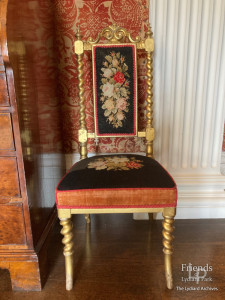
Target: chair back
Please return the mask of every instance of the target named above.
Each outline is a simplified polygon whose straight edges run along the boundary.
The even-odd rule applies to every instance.
[[[78,72],[80,107],[80,123],[79,134],[80,152],[81,158],[87,158],[87,142],[88,138],[108,137],[127,137],[136,136],[146,138],[146,154],[149,158],[153,156],[153,146],[154,134],[152,110],[152,100],[153,60],[152,56],[154,48],[154,42],[150,26],[143,41],[138,35],[134,40],[131,36],[125,29],[114,24],[103,29],[98,35],[96,39],[90,38],[86,41],[82,41],[82,37],[79,26],[76,35],[77,39],[75,42],[75,50],[78,60]],[[147,55],[147,66],[146,125],[145,131],[139,132],[137,126],[138,118],[137,109],[138,105],[137,96],[137,49],[145,50]],[[84,51],[92,51],[93,94],[94,102],[95,133],[87,133],[84,95],[83,62],[83,57]]]

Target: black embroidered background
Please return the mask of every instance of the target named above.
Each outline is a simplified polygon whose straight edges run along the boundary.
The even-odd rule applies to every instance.
[[[133,49],[131,46],[119,47],[114,46],[105,48],[100,46],[95,48],[95,63],[97,83],[96,82],[97,95],[97,108],[96,112],[98,121],[98,133],[103,135],[103,134],[107,135],[120,134],[134,134],[134,123],[136,122],[134,118],[134,81],[133,64],[136,64],[134,55],[133,54]],[[118,128],[114,128],[107,120],[107,119],[104,115],[104,110],[102,107],[102,103],[100,99],[102,91],[99,87],[103,84],[101,83],[102,73],[101,68],[104,68],[103,63],[106,59],[104,58],[108,55],[113,51],[117,53],[118,52],[125,57],[125,62],[128,67],[127,73],[131,76],[128,78],[125,75],[125,79],[129,80],[129,89],[130,93],[128,101],[130,103],[129,107],[129,111],[125,113],[126,118],[123,121],[123,126]]]
[[[135,157],[136,160],[140,160],[144,166],[138,169],[109,171],[105,169],[101,170],[97,170],[88,168],[88,164],[96,160],[105,156],[97,156],[89,158],[83,159],[74,165],[63,179],[59,185],[58,188],[59,191],[68,190],[84,189],[113,188],[174,188],[175,184],[170,176],[167,172],[158,162],[151,158],[139,155],[128,154],[124,155],[115,155],[122,157]],[[113,155],[110,155],[106,157],[113,157]]]

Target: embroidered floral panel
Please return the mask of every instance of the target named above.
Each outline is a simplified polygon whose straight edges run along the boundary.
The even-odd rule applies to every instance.
[[[76,163],[62,180],[58,186],[58,191],[89,189],[99,189],[124,188],[122,189],[131,188],[174,188],[175,184],[172,178],[162,166],[155,160],[146,156],[131,154],[119,154],[115,155],[103,155],[95,156],[83,159]]]
[[[136,49],[135,45],[119,44],[121,45],[99,45],[93,47],[93,61],[94,83],[94,97],[95,119],[96,136],[132,136],[136,135],[137,129],[137,90]]]
[[[129,171],[129,170],[142,168],[143,166],[143,161],[138,159],[135,158],[137,157],[117,156],[104,156],[106,157],[99,158],[89,163],[88,166],[89,169],[102,170],[106,169],[107,170],[109,171],[114,170],[114,171],[125,170]]]

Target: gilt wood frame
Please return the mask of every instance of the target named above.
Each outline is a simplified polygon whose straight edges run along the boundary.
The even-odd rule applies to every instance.
[[[76,54],[78,59],[78,75],[79,87],[80,109],[80,127],[79,132],[80,154],[81,159],[86,158],[87,156],[87,142],[88,138],[96,138],[96,133],[87,133],[86,120],[85,106],[84,95],[84,81],[83,77],[84,73],[83,68],[83,57],[84,51],[91,51],[93,46],[99,44],[102,38],[108,42],[105,44],[114,44],[118,45],[125,42],[132,43],[136,45],[137,49],[142,49],[146,51],[147,57],[147,93],[146,120],[147,118],[146,126],[146,130],[142,132],[137,133],[138,137],[142,137],[146,139],[146,156],[153,157],[153,142],[154,138],[153,117],[152,100],[153,94],[152,90],[153,86],[153,62],[154,40],[152,37],[153,36],[150,25],[146,34],[146,37],[143,41],[138,35],[134,40],[131,36],[125,29],[113,24],[108,27],[104,28],[98,35],[96,39],[90,37],[86,42],[82,41],[82,37],[79,26],[76,35],[77,40],[76,40],[74,45]]]

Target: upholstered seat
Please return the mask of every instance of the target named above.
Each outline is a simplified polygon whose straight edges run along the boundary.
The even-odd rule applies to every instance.
[[[176,186],[172,178],[169,174],[158,162],[151,158],[139,155],[128,154],[124,155],[106,155],[93,157],[84,159],[76,163],[63,178],[58,185],[56,192],[57,208],[103,208],[142,207],[175,207],[177,195],[176,190]]]

